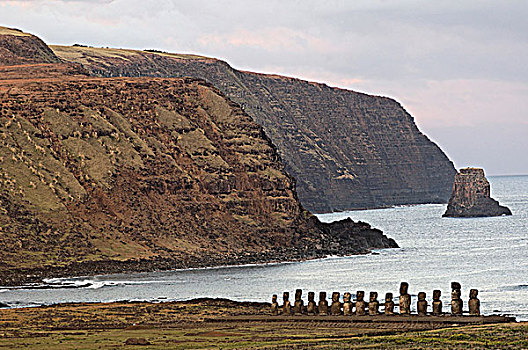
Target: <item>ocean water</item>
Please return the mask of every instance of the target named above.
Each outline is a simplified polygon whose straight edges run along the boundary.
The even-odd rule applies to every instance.
[[[318,215],[321,220],[327,222],[347,217],[368,222],[396,240],[401,248],[380,250],[368,255],[344,257],[333,257],[303,262],[182,270],[164,272],[111,275],[47,280],[45,284],[13,288],[0,287],[0,301],[13,306],[27,306],[65,302],[87,302],[129,300],[146,300],[153,301],[180,300],[199,297],[220,297],[243,301],[270,301],[271,295],[289,291],[292,296],[296,288],[303,288],[305,301],[307,291],[327,291],[330,297],[332,291],[350,292],[354,295],[358,290],[379,292],[380,302],[387,291],[398,295],[400,281],[410,282],[409,292],[414,297],[411,305],[415,308],[417,292],[427,292],[427,299],[431,302],[433,289],[441,289],[445,312],[450,302],[450,281],[459,281],[462,285],[462,296],[466,307],[470,288],[478,288],[482,312],[486,314],[504,314],[516,316],[518,320],[528,320],[528,176],[507,177],[490,177],[493,197],[512,210],[514,216],[486,218],[442,218],[446,205],[422,205],[324,214]]]

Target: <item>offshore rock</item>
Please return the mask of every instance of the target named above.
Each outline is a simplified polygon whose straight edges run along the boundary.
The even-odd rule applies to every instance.
[[[456,170],[442,150],[417,128],[413,118],[397,101],[389,98],[364,94],[349,90],[330,87],[324,84],[276,75],[262,74],[236,70],[225,62],[207,57],[149,51],[57,46],[51,46],[55,54],[63,60],[80,64],[93,75],[104,77],[130,76],[187,77],[205,79],[219,89],[229,98],[240,105],[263,129],[277,147],[287,172],[297,180],[297,191],[302,204],[311,212],[328,212],[354,209],[386,207],[396,205],[430,203],[446,203],[449,199]]]
[[[507,215],[512,215],[510,209],[504,206],[500,206],[498,202],[490,197],[490,185],[484,174],[484,170],[480,168],[464,168],[455,176],[452,195],[449,201],[447,209],[443,216],[446,217],[483,217]]]

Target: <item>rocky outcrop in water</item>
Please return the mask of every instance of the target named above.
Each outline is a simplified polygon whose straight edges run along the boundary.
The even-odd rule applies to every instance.
[[[96,76],[111,77],[124,76],[193,77],[207,80],[240,105],[255,121],[261,125],[277,147],[288,173],[296,179],[299,198],[306,208],[315,212],[326,212],[352,209],[384,207],[405,204],[432,203],[446,203],[450,195],[456,169],[439,147],[419,131],[411,115],[397,102],[389,98],[369,95],[348,90],[335,88],[322,84],[281,76],[240,71],[232,68],[226,62],[205,57],[141,51],[79,47],[52,46],[53,51],[62,59],[80,64]]]
[[[47,63],[47,52],[43,50],[41,63],[36,56],[34,64],[0,66],[0,248],[0,285],[13,284],[44,277],[193,267],[306,259],[335,254],[343,255],[365,253],[372,248],[397,247],[396,243],[368,225],[350,221],[324,225],[300,205],[295,190],[295,182],[286,172],[275,147],[262,129],[237,105],[208,83],[193,78],[90,78],[81,66],[68,63]],[[13,38],[2,38],[1,42],[27,40],[27,46],[36,41],[30,35]],[[16,56],[16,50],[6,48],[7,56]]]
[[[482,217],[508,215],[512,215],[511,211],[507,207],[499,205],[498,201],[495,200],[490,197],[490,185],[484,174],[484,170],[479,168],[466,168],[461,170],[455,177],[452,196],[451,197],[446,212],[442,215],[445,217]]]

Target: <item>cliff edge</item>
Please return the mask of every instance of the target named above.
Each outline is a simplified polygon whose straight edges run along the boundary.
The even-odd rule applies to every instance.
[[[500,206],[498,202],[490,197],[490,185],[484,174],[484,170],[480,168],[463,168],[455,177],[452,196],[449,201],[447,209],[443,216],[446,217],[483,217],[507,215],[512,215],[510,209],[504,206]]]
[[[55,54],[63,60],[80,64],[94,76],[109,77],[127,76],[132,77],[146,76],[161,77],[191,77],[203,79],[213,84],[229,98],[240,105],[265,131],[277,147],[287,172],[297,180],[297,188],[300,200],[307,209],[314,212],[326,212],[356,209],[386,207],[395,205],[429,203],[446,203],[451,193],[453,178],[456,172],[452,163],[437,145],[429,140],[417,127],[411,115],[397,102],[389,98],[374,96],[289,77],[236,70],[224,61],[200,56],[173,54],[164,52],[83,47],[51,46]]]

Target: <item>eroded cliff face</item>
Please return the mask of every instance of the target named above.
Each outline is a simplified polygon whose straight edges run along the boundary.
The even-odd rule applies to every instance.
[[[455,177],[452,196],[451,197],[446,211],[443,216],[446,217],[485,217],[490,216],[513,215],[507,207],[499,205],[498,201],[495,200],[490,197],[490,185],[484,174],[484,170],[479,168],[466,168],[461,170]]]
[[[47,63],[47,54],[43,51],[41,63],[36,57],[34,64],[0,66],[0,284],[18,283],[27,279],[63,275],[160,269],[313,258],[333,254],[354,254],[367,252],[371,248],[396,247],[396,243],[368,225],[348,220],[331,225],[323,224],[301,206],[296,196],[294,180],[286,173],[277,151],[261,127],[237,105],[208,83],[198,79],[130,78],[97,78],[88,76],[81,66],[64,63]],[[19,39],[1,37],[3,42]]]
[[[223,61],[197,56],[126,50],[52,46],[53,50],[61,59],[81,64],[94,75],[107,77],[118,76],[152,76],[175,77],[187,76],[204,79],[215,85],[228,97],[241,105],[252,118],[261,125],[277,147],[288,172],[296,179],[299,196],[305,207],[315,212],[382,207],[401,204],[434,203],[446,203],[450,195],[456,170],[446,155],[417,128],[412,117],[395,100],[330,87],[326,85],[280,76],[253,73],[235,70]]]

